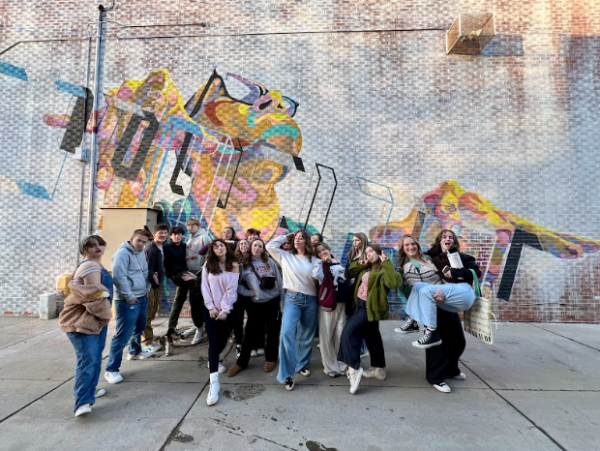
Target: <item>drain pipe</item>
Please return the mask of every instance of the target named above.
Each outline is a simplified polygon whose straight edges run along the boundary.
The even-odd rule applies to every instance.
[[[114,10],[116,0],[113,0],[111,7],[104,7],[101,3],[98,7],[99,13],[99,20],[97,26],[95,57],[94,88],[93,111],[93,127],[91,140],[90,173],[88,199],[88,216],[87,227],[88,235],[93,234],[93,217],[95,209],[94,201],[96,173],[98,154],[98,145],[97,141],[98,129],[98,112],[100,105],[100,99],[102,95],[102,83],[105,49],[105,42],[106,20],[107,12]]]

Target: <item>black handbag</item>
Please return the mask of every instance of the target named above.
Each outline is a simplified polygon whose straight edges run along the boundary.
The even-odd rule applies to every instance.
[[[261,278],[258,274],[251,261],[250,263],[250,267],[256,276],[259,282],[259,287],[264,290],[267,290],[275,288],[276,284],[276,277],[272,276],[266,276]]]

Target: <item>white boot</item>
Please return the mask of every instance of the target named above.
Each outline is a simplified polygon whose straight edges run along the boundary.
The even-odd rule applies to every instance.
[[[219,372],[215,372],[210,374],[210,385],[208,394],[207,399],[207,406],[211,406],[217,403],[219,398],[220,387],[219,378]]]

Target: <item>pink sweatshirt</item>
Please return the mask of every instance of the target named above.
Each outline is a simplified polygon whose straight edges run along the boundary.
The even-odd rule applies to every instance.
[[[224,314],[229,314],[237,297],[237,293],[239,274],[225,271],[216,275],[209,273],[204,266],[202,272],[202,283],[201,287],[205,305],[208,310],[215,308],[219,311],[219,315]]]

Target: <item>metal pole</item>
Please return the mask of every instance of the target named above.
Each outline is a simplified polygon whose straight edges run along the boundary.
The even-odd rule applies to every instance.
[[[88,236],[93,233],[94,195],[98,153],[97,148],[98,118],[99,100],[102,93],[102,73],[104,58],[104,39],[106,12],[103,6],[99,4],[99,20],[97,26],[95,57],[94,86],[93,113],[94,117],[91,141],[90,168],[90,174],[88,198],[88,223],[87,221]]]

